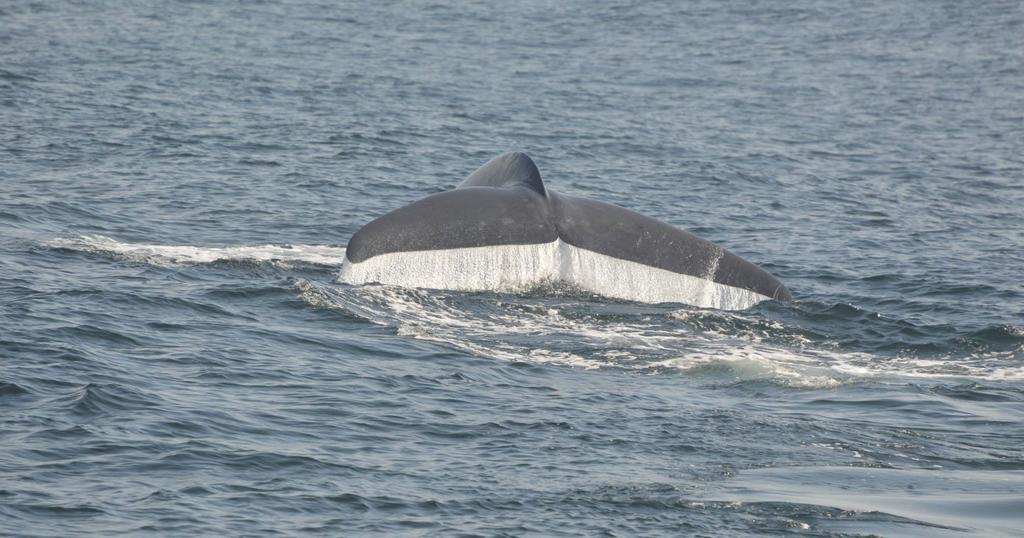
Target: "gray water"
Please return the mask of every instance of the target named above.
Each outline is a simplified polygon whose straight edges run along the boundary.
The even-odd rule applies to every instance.
[[[294,2],[4,2],[0,17],[0,534],[14,536],[121,535],[762,535],[1021,536],[1024,520],[1024,13],[1021,2],[542,2],[322,4]],[[699,234],[768,269],[794,292],[793,304],[768,302],[739,313],[614,301],[557,288],[514,295],[346,286],[336,281],[344,246],[355,229],[382,213],[453,186],[487,159],[510,148],[531,153],[552,190],[616,203]]]

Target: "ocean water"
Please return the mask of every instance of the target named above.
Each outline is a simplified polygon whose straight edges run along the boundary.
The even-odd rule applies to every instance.
[[[226,535],[627,536],[637,535],[1023,536],[1024,512],[1024,8],[1020,2],[612,2],[288,2],[5,2],[0,5],[0,536]],[[387,211],[453,186],[489,158],[510,148],[530,153],[552,190],[616,203],[694,232],[768,269],[794,291],[794,303],[769,302],[738,312],[622,302],[558,288],[503,295],[344,285],[336,280],[347,240],[362,224]]]

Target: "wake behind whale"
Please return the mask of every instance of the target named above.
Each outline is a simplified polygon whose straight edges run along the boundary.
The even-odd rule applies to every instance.
[[[433,195],[375,219],[356,232],[349,243],[339,279],[348,284],[379,283],[411,287],[473,291],[516,291],[547,283],[564,284],[604,296],[647,303],[676,302],[700,307],[732,310],[745,309],[766,299],[791,300],[790,292],[777,279],[755,265],[714,244],[672,226],[615,205],[556,193],[547,189],[534,162],[525,153],[509,152],[490,160],[453,190]]]

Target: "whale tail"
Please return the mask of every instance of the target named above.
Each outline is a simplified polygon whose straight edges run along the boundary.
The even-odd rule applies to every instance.
[[[646,302],[679,302],[704,307],[743,309],[766,299],[791,300],[790,292],[770,274],[716,245],[664,223],[612,204],[554,193],[546,189],[536,164],[525,153],[511,152],[496,157],[473,173],[454,190],[433,195],[373,220],[355,234],[349,244],[340,279],[353,284],[372,282],[439,289],[514,291],[545,282],[562,282],[609,297]]]

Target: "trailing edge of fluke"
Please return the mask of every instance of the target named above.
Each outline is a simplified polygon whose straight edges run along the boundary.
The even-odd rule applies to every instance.
[[[379,283],[410,287],[475,291],[518,291],[546,284],[565,284],[609,297],[650,303],[675,302],[709,308],[744,309],[766,299],[791,300],[791,294],[781,282],[755,265],[714,244],[672,226],[615,205],[551,192],[546,187],[534,162],[523,152],[508,152],[491,160],[450,191],[432,195],[375,219],[356,232],[348,245],[339,280],[351,284]]]

